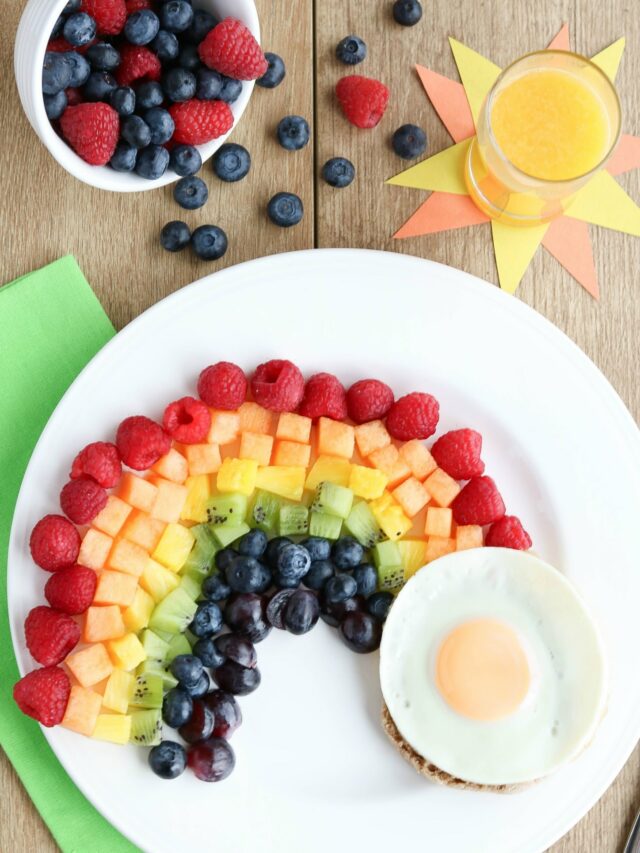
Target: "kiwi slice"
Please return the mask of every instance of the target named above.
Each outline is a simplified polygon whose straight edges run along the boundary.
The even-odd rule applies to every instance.
[[[168,650],[165,659],[166,663],[168,664],[177,656],[181,654],[191,654],[192,648],[185,634],[176,634],[168,644]]]
[[[196,542],[181,570],[182,575],[189,575],[203,579],[209,572],[212,566],[215,555],[219,547],[213,528],[207,524],[200,524],[191,528],[191,533],[195,536]]]
[[[149,626],[153,631],[159,630],[174,634],[182,633],[192,620],[197,608],[195,601],[179,586],[169,593],[155,608],[150,619]]]
[[[290,536],[303,535],[308,532],[309,520],[309,513],[307,507],[303,505],[280,506],[278,524],[278,534],[281,536]]]
[[[142,645],[145,650],[147,655],[147,659],[152,659],[160,661],[165,661],[169,648],[169,643],[162,639],[150,629],[147,628],[142,631],[141,638]]]
[[[339,538],[342,527],[342,519],[338,517],[317,512],[311,512],[308,531],[310,536],[316,536],[328,539],[335,540]]]
[[[278,522],[280,510],[282,506],[282,502],[278,497],[271,493],[262,490],[258,490],[255,495],[249,514],[248,520],[251,527],[256,527],[267,533],[275,533]]]
[[[351,510],[353,501],[353,493],[350,489],[325,481],[318,485],[316,492],[314,501],[311,508],[312,512],[322,513],[335,516],[341,519],[346,519]]]
[[[344,523],[347,531],[365,548],[369,549],[385,538],[368,504],[364,501],[360,501],[354,505]]]
[[[247,514],[248,504],[248,500],[247,496],[237,493],[215,495],[208,499],[205,506],[208,522],[214,526],[225,525],[238,525],[245,521]]]
[[[155,628],[154,633],[161,639],[168,643],[170,643],[174,636],[175,636],[175,632],[171,632],[163,631]]]
[[[404,571],[402,563],[402,558],[400,550],[394,541],[384,541],[376,544],[372,550],[373,558],[374,563],[377,569],[378,577],[378,588],[384,590],[393,590],[398,588],[404,584]]]
[[[202,588],[202,581],[189,574],[182,576],[179,588],[182,588],[190,598],[194,601],[200,596]]]
[[[225,525],[215,527],[215,534],[221,547],[226,547],[250,531],[249,524],[241,523],[235,526]]]
[[[131,724],[130,742],[137,745],[144,746],[153,746],[157,745],[161,742],[162,732],[162,721],[160,709],[151,709],[149,710],[141,710],[131,713],[132,726]]]
[[[177,685],[177,680],[172,674],[169,669],[169,663],[153,659],[148,659],[140,664],[136,670],[136,676],[145,677],[152,676],[161,680],[164,689],[168,690]]]
[[[129,704],[133,707],[147,709],[156,709],[161,708],[163,697],[163,680],[161,676],[148,671],[143,675],[138,675],[136,678],[131,698]]]

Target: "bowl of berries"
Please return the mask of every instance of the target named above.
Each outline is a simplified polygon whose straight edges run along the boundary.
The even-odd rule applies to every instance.
[[[54,158],[72,175],[97,188],[126,192],[154,188],[195,173],[224,141],[246,109],[255,81],[267,71],[268,63],[259,45],[259,23],[254,0],[178,0],[28,0],[16,34],[14,61],[18,91],[29,122]]]

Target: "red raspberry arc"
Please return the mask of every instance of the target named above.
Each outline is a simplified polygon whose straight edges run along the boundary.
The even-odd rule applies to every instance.
[[[328,373],[319,373],[312,376],[307,380],[302,401],[299,407],[299,413],[310,418],[329,417],[335,420],[344,420],[347,416],[347,401],[344,387],[336,376]]]
[[[93,601],[97,583],[96,573],[92,569],[79,565],[74,565],[60,570],[51,575],[44,588],[44,596],[51,607],[70,615],[79,615],[86,611]]]
[[[485,542],[486,546],[509,548],[519,550],[528,550],[532,545],[532,540],[520,521],[516,516],[505,516],[491,525],[487,534]]]
[[[198,393],[203,402],[215,409],[230,410],[238,409],[245,400],[248,386],[246,377],[241,368],[230,362],[223,361],[207,367],[200,374],[197,387]]]
[[[56,666],[33,670],[17,682],[13,689],[13,697],[22,712],[35,719],[43,725],[49,727],[55,726],[61,722],[64,716],[71,688],[68,676],[62,669]]]
[[[145,470],[151,467],[159,458],[167,453],[171,446],[171,440],[162,429],[160,425],[145,416],[132,416],[124,420],[118,428],[116,436],[116,445],[123,462],[135,470]]]
[[[387,385],[379,380],[373,379],[365,379],[352,384],[347,393],[347,404],[349,417],[357,424],[380,419],[386,416],[394,401],[394,395],[392,389]]]
[[[208,434],[211,424],[211,417],[208,407],[202,402],[192,397],[184,397],[169,404],[165,410],[163,417],[163,429],[173,439],[183,444],[196,444],[204,442]]]
[[[44,517],[36,524],[31,534],[29,545],[32,557],[35,563],[46,571],[53,572],[74,564],[79,554],[81,539],[77,530],[71,522],[62,516],[50,514]]]
[[[404,441],[415,439],[425,439],[431,436],[436,430],[439,419],[439,404],[433,396],[425,393],[413,392],[397,400],[391,407],[387,416],[387,428],[392,437]]]
[[[70,475],[70,479],[77,479],[81,477],[89,477],[105,489],[116,487],[121,475],[122,467],[117,448],[114,444],[106,442],[96,442],[88,445],[76,456],[72,464]]]
[[[485,525],[494,523],[505,515],[505,506],[502,498],[493,479],[487,476],[471,478],[454,500],[452,504],[453,516],[456,523],[460,525]]]
[[[25,620],[25,638],[27,647],[33,658],[39,663],[45,666],[53,666],[61,663],[77,644],[80,639],[80,628],[71,616],[45,606],[39,606],[32,609]]]
[[[467,480],[483,474],[485,466],[480,457],[482,448],[482,436],[477,431],[470,429],[461,429],[448,432],[440,437],[433,445],[431,452],[439,467],[455,479],[462,480]]]
[[[107,502],[107,491],[91,479],[84,477],[67,482],[60,492],[60,506],[67,517],[76,524],[81,525],[90,523],[104,508]]]
[[[296,410],[301,402],[304,394],[304,378],[299,368],[290,361],[274,359],[258,366],[251,380],[251,389],[255,402],[274,412],[292,412]]]

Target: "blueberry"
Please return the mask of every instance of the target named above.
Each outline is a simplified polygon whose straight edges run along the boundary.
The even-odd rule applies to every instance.
[[[72,73],[71,65],[65,61],[63,53],[47,52],[44,57],[42,76],[42,90],[45,95],[54,95],[67,88],[70,84]]]
[[[283,619],[286,630],[296,635],[301,635],[306,633],[314,627],[320,617],[320,607],[316,594],[308,590],[301,589],[295,591],[285,604]]]
[[[122,118],[133,114],[136,104],[136,98],[134,90],[130,87],[126,86],[124,87],[119,87],[112,92],[110,96],[110,101],[111,105]]]
[[[43,95],[46,115],[52,121],[60,118],[67,106],[67,97],[65,91],[63,90],[53,95]]]
[[[264,593],[273,585],[273,576],[271,570],[262,561],[260,564],[260,582],[255,592]]]
[[[185,31],[192,23],[194,16],[194,11],[190,4],[184,0],[168,0],[160,9],[159,15],[163,29],[176,33]]]
[[[189,627],[190,631],[196,636],[200,638],[205,637],[209,637],[219,632],[223,625],[222,613],[217,603],[210,601],[199,603],[193,619]]]
[[[186,690],[193,699],[200,699],[210,690],[211,684],[210,678],[206,672],[203,672],[199,680],[196,685],[185,688]]]
[[[197,75],[197,80],[196,97],[200,100],[219,100],[223,85],[224,79],[222,75],[216,71],[206,68],[199,68]]]
[[[357,582],[350,574],[340,573],[328,580],[325,584],[323,592],[324,596],[324,601],[329,604],[338,604],[356,595],[357,591]]]
[[[288,544],[292,544],[292,540],[287,537],[275,537],[269,541],[265,554],[267,562],[271,567],[273,569],[277,568],[278,558],[281,550]]]
[[[261,596],[254,594],[233,594],[226,603],[224,613],[225,622],[232,631],[245,635],[254,643],[262,641],[271,632],[271,627],[266,619],[266,600]]]
[[[267,535],[262,531],[257,529],[253,529],[243,536],[235,543],[238,552],[242,555],[258,558],[264,554],[268,543]]]
[[[226,182],[235,182],[240,180],[248,174],[251,164],[251,157],[247,149],[238,144],[232,143],[228,143],[221,146],[214,154],[212,160],[213,170],[220,179]]]
[[[226,571],[226,569],[238,555],[238,552],[231,548],[223,548],[221,551],[217,552],[214,558],[216,567],[222,572]]]
[[[193,710],[193,701],[189,693],[180,688],[172,688],[164,697],[162,708],[162,716],[165,723],[173,728],[177,728],[188,722],[191,717]]]
[[[290,227],[299,223],[303,217],[303,204],[300,198],[296,194],[285,192],[279,192],[272,197],[269,202],[267,208],[267,213],[272,222],[281,227]]]
[[[425,132],[420,127],[410,124],[405,124],[398,128],[393,135],[392,140],[392,145],[393,149],[397,155],[404,159],[413,159],[419,156],[425,151],[427,143],[427,138]]]
[[[208,198],[208,188],[202,179],[194,176],[188,176],[180,179],[176,184],[173,193],[175,201],[184,209],[193,210],[202,207],[206,202]]]
[[[132,115],[125,118],[121,125],[121,135],[123,139],[136,148],[144,148],[150,144],[151,136],[150,128],[140,116]]]
[[[396,0],[393,5],[393,16],[396,22],[404,26],[412,26],[418,23],[422,16],[422,7],[419,0]]]
[[[180,51],[178,59],[179,66],[189,71],[196,72],[200,68],[201,64],[197,46],[192,44],[186,44]]]
[[[351,184],[355,176],[355,168],[352,163],[348,159],[341,157],[335,157],[327,161],[322,168],[322,176],[326,183],[335,188],[343,188]]]
[[[83,93],[85,100],[94,102],[101,101],[109,101],[112,93],[118,88],[116,80],[109,72],[103,71],[94,71],[89,75],[88,79],[83,88]]]
[[[222,75],[222,84],[219,96],[219,99],[229,104],[233,103],[237,100],[241,93],[243,85],[241,81]]]
[[[71,14],[79,9],[81,5],[81,0],[68,0],[62,11],[62,15],[66,16]]]
[[[160,22],[158,17],[151,9],[141,9],[129,15],[124,26],[124,35],[128,42],[135,45],[147,45],[155,38],[159,31],[160,27]]]
[[[280,56],[271,52],[265,52],[265,58],[268,63],[268,68],[264,75],[256,81],[256,85],[268,89],[272,89],[278,86],[282,81],[286,75],[286,70],[284,62]]]
[[[225,582],[221,574],[216,573],[206,578],[202,585],[202,595],[209,600],[217,602],[224,600],[231,594],[231,589]]]
[[[202,159],[197,149],[193,146],[181,144],[174,147],[170,153],[170,168],[177,174],[181,176],[187,176],[195,174],[202,167]]]
[[[255,648],[252,642],[245,637],[232,633],[220,635],[214,642],[219,653],[225,658],[235,662],[246,668],[254,668],[257,664],[257,656]]]
[[[282,584],[284,586],[297,586],[302,578],[306,575],[310,567],[311,561],[309,553],[303,546],[291,543],[284,546],[278,554],[277,565],[277,572],[281,579],[290,583]]]
[[[192,235],[192,247],[198,258],[205,260],[217,260],[225,254],[228,246],[228,242],[226,234],[220,227],[212,225],[202,225],[195,229]]]
[[[138,84],[135,89],[137,108],[147,110],[161,105],[164,100],[164,94],[162,88],[158,82],[154,81],[145,81]]]
[[[329,603],[323,600],[321,606],[321,617],[323,621],[333,627],[338,627],[347,615],[349,613],[361,610],[361,605],[362,599],[354,597],[338,603]]]
[[[376,569],[372,565],[364,563],[356,567],[353,571],[353,576],[357,585],[357,594],[366,597],[370,596],[376,591],[378,580]]]
[[[175,127],[173,119],[168,111],[160,107],[154,107],[143,113],[143,118],[149,127],[151,132],[151,142],[155,145],[161,145],[169,141],[174,133]],[[167,152],[165,171],[169,163],[169,152]]]
[[[170,670],[172,674],[179,682],[187,687],[192,687],[196,685],[204,671],[202,661],[194,655],[190,654],[183,654],[175,657],[170,664]]]
[[[331,541],[325,538],[316,536],[310,536],[302,541],[300,544],[308,551],[311,561],[327,560],[330,558],[331,548]]]
[[[234,592],[247,593],[257,592],[262,584],[262,578],[261,565],[258,560],[251,556],[237,556],[226,570],[226,577],[228,585]]]
[[[87,81],[91,73],[91,66],[85,57],[74,51],[70,51],[63,54],[65,61],[69,64],[71,71],[70,86],[76,88],[84,85]]]
[[[160,241],[163,248],[168,251],[173,252],[178,252],[185,248],[190,242],[191,233],[189,228],[186,223],[177,220],[169,222],[163,226],[160,236]],[[204,584],[203,586],[203,595],[204,593]]]
[[[370,653],[379,647],[382,633],[382,627],[380,621],[369,614],[358,611],[355,611],[346,615],[339,628],[343,640],[350,649],[358,653]]]
[[[116,171],[123,172],[130,172],[135,169],[138,151],[138,149],[126,142],[122,141],[118,143],[109,163],[111,167]]]
[[[373,594],[368,597],[366,603],[366,608],[369,613],[381,622],[386,620],[389,610],[393,602],[393,595],[389,592],[385,591],[381,591]]]
[[[86,13],[80,12],[70,15],[65,22],[63,29],[63,33],[65,40],[75,47],[83,46],[93,41],[96,35],[96,21]]]
[[[162,779],[173,779],[179,776],[184,772],[187,762],[187,758],[185,750],[180,744],[172,741],[162,741],[161,743],[151,748],[148,757],[149,764],[153,772]]]
[[[364,555],[364,549],[356,539],[350,536],[344,536],[337,540],[333,546],[332,551],[332,559],[336,567],[341,570],[346,570],[354,568],[362,562]]]
[[[119,66],[121,59],[120,54],[113,45],[105,42],[97,42],[89,47],[85,55],[94,70],[108,71],[112,71]]]
[[[66,17],[63,13],[57,19],[51,32],[50,37],[50,41],[61,37]]]
[[[234,695],[246,695],[254,691],[259,685],[261,680],[261,676],[257,667],[247,669],[234,661],[229,660],[212,671],[213,678],[217,685],[223,690]]]
[[[159,30],[156,36],[148,46],[158,57],[163,64],[174,60],[178,57],[180,49],[179,41],[175,34],[164,30]]]
[[[308,144],[310,137],[310,129],[306,120],[302,116],[291,115],[283,118],[279,123],[277,127],[277,137],[280,144],[285,149],[290,151],[299,150]]]
[[[168,98],[175,102],[184,102],[194,97],[197,85],[196,78],[193,73],[183,68],[178,67],[170,69],[163,77],[162,82],[163,90]]]
[[[195,9],[192,20],[185,33],[186,38],[194,44],[199,44],[211,30],[215,27],[218,22],[216,18],[209,12],[203,9]]]
[[[216,668],[224,663],[225,657],[219,651],[216,646],[213,638],[204,638],[198,640],[194,645],[193,652],[202,662],[204,666],[211,668]]]
[[[356,65],[363,61],[367,55],[367,47],[364,41],[356,35],[350,35],[341,40],[336,47],[336,56],[338,60],[348,65]]]
[[[335,566],[328,560],[321,559],[313,561],[309,570],[304,578],[304,584],[310,588],[318,591],[322,589],[328,579],[334,576],[335,572]]]

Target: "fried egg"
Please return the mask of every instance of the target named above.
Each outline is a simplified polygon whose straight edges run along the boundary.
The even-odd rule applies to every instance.
[[[580,597],[562,573],[530,553],[498,548],[478,548],[447,555],[422,568],[401,590],[387,618],[381,643],[380,674],[382,691],[387,708],[400,734],[419,755],[456,778],[485,785],[514,785],[540,779],[577,755],[590,741],[604,712],[607,693],[607,668],[600,634]]]

